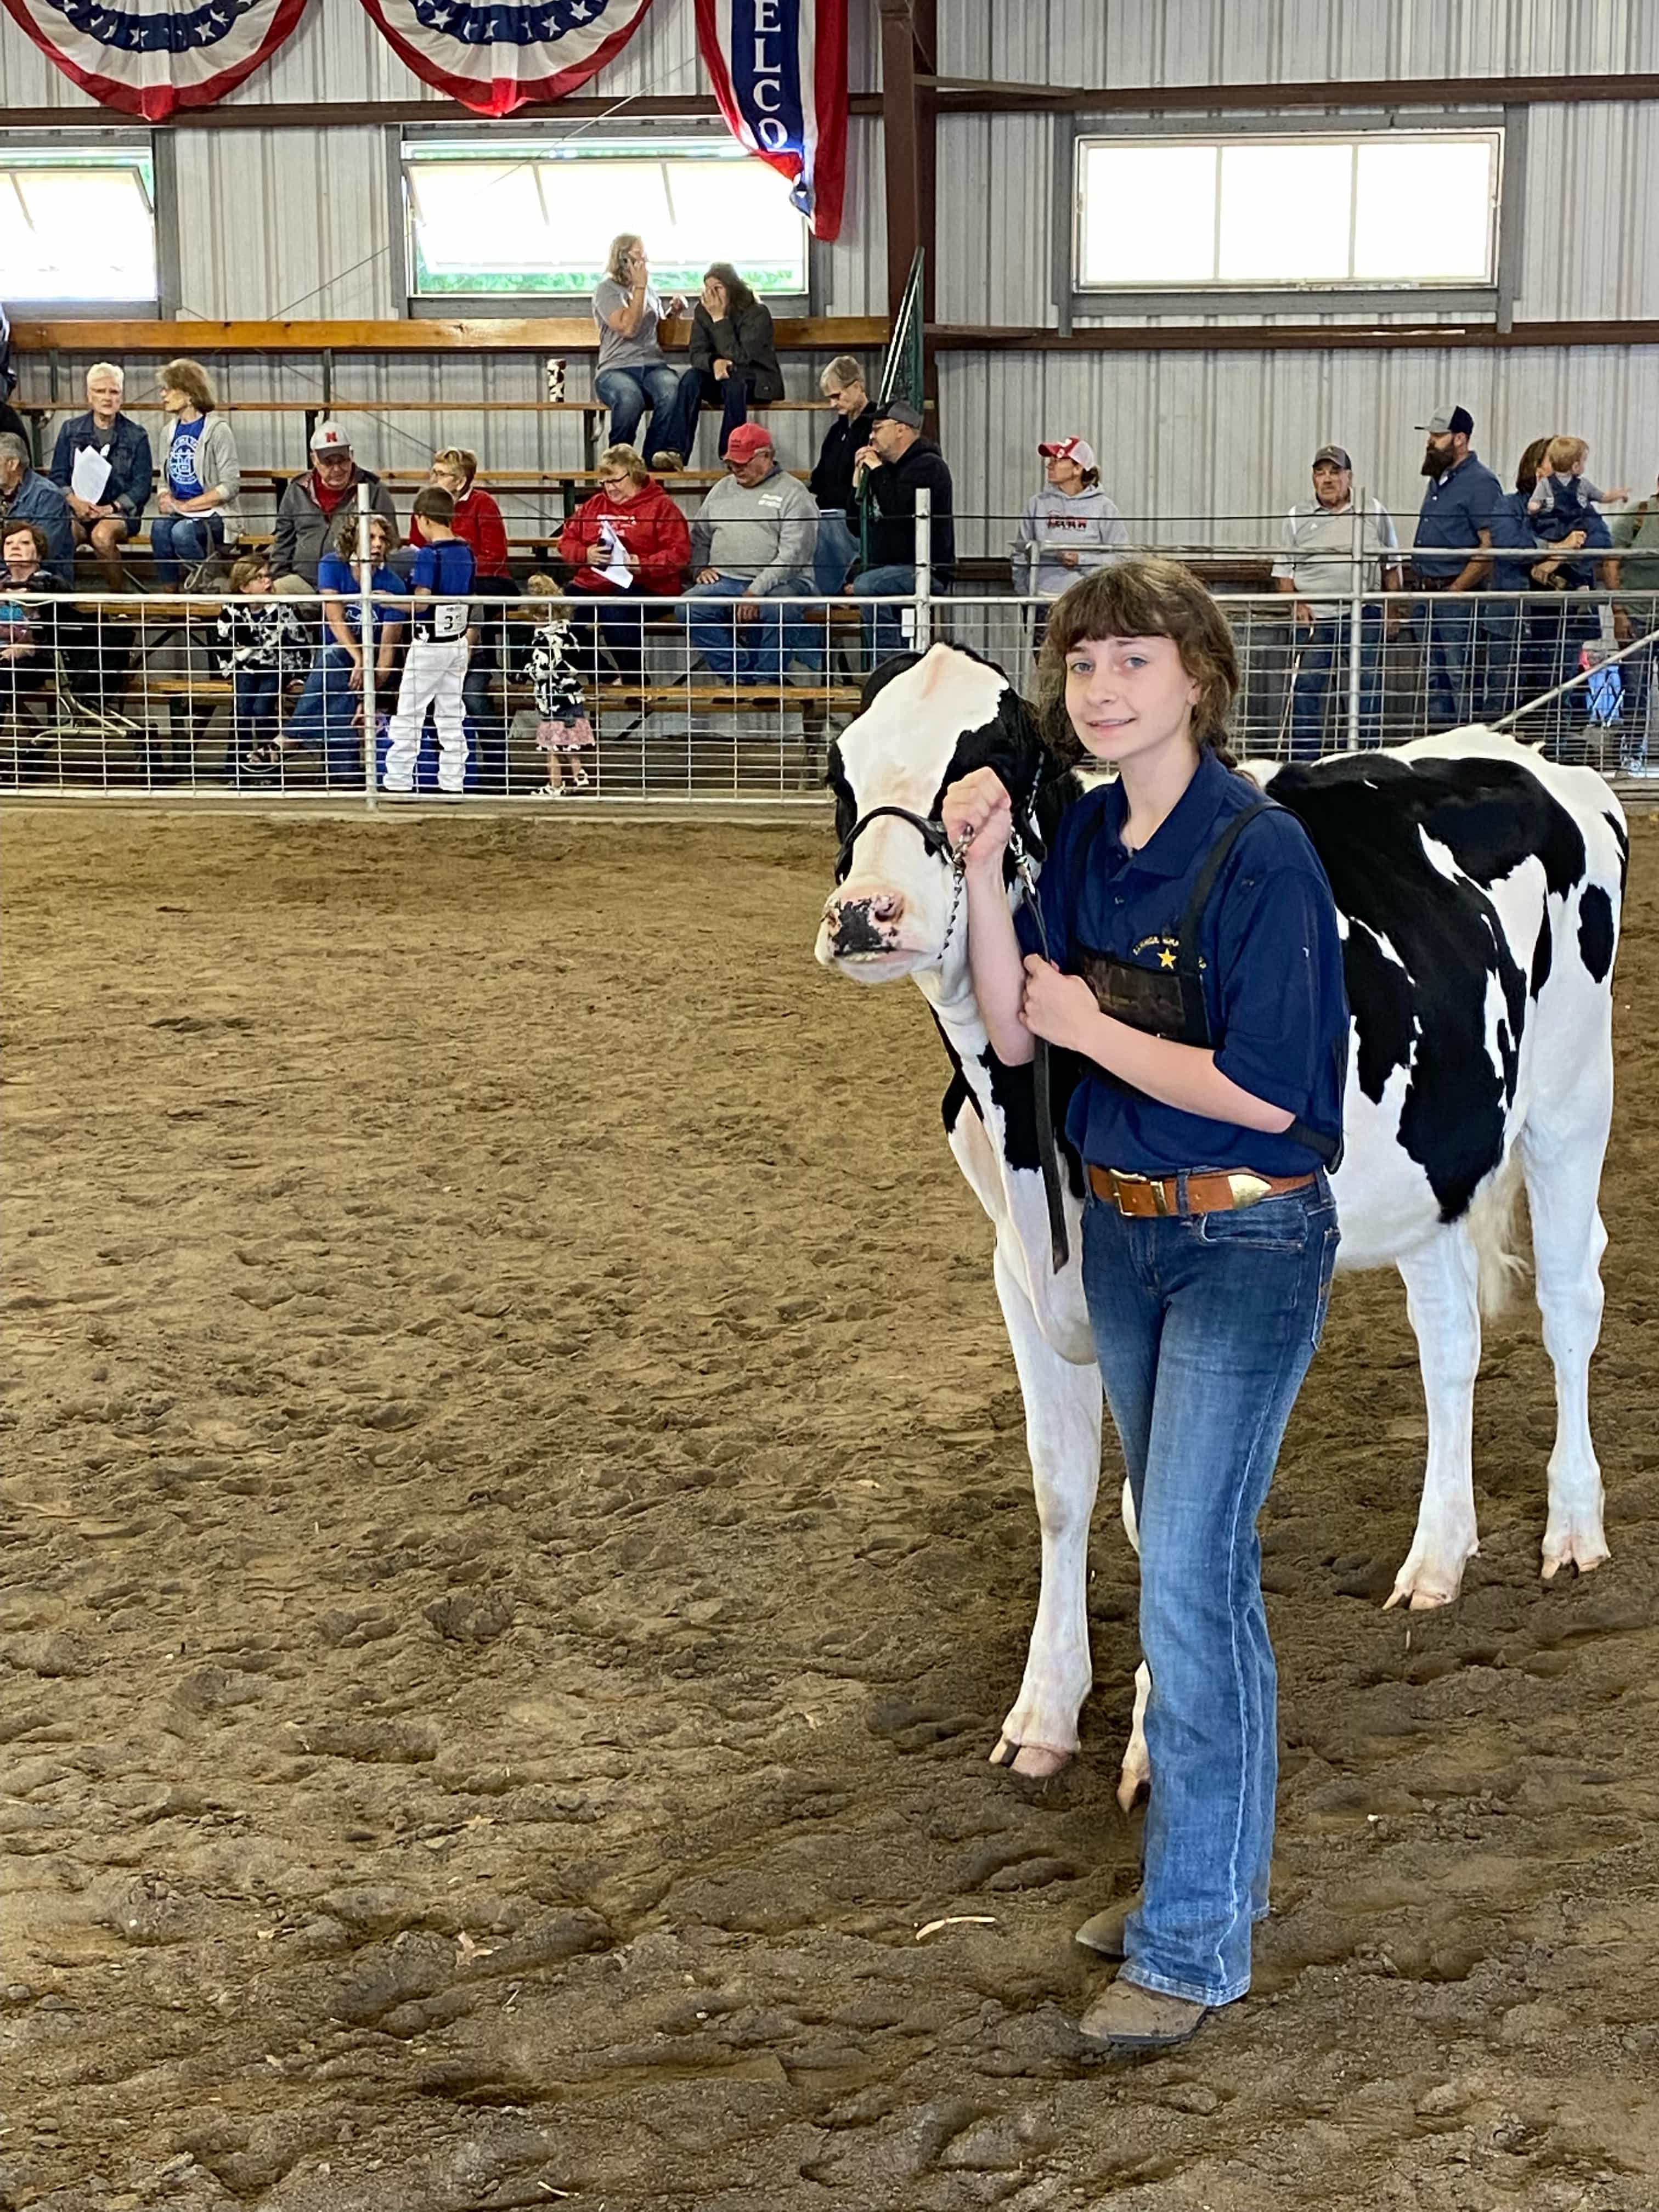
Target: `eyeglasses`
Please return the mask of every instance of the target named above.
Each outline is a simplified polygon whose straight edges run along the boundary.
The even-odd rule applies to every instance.
[[[597,480],[601,486],[606,486],[629,480],[625,473],[615,473],[607,475],[602,473],[598,476]]]

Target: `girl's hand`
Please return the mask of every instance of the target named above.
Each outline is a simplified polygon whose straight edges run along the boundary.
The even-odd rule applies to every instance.
[[[1003,854],[1012,830],[1012,800],[1005,785],[994,769],[985,767],[947,787],[941,806],[941,819],[954,850],[963,850],[967,871],[975,876],[1000,871]]]
[[[355,658],[348,684],[349,691],[362,692],[364,678],[363,664],[361,658]]]
[[[1037,955],[1029,955],[1024,961],[1025,980],[1020,1010],[1022,1024],[1034,1036],[1058,1046],[1086,1052],[1086,1038],[1099,1012],[1093,991],[1082,978],[1070,975]]]

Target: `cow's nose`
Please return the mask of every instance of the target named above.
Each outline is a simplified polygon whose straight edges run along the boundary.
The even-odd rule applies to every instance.
[[[904,897],[896,891],[885,891],[853,897],[836,896],[825,909],[833,949],[837,955],[890,950],[904,911]]]

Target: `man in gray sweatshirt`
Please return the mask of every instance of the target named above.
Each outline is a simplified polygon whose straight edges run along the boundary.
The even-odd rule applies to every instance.
[[[726,478],[711,489],[690,525],[694,579],[679,607],[691,644],[716,678],[735,684],[778,683],[790,658],[821,651],[821,641],[805,633],[779,596],[807,597],[818,520],[817,507],[806,486],[778,467],[769,431],[758,423],[742,423],[732,428],[726,453]]]

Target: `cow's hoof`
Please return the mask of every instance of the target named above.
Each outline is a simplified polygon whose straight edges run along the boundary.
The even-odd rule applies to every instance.
[[[1558,1539],[1547,1534],[1542,1547],[1541,1580],[1552,1582],[1563,1566],[1573,1565],[1581,1575],[1593,1571],[1610,1558],[1610,1552],[1599,1528],[1593,1530],[1570,1531]]]
[[[1455,1546],[1443,1549],[1437,1557],[1424,1543],[1416,1544],[1398,1573],[1391,1595],[1384,1604],[1385,1611],[1406,1603],[1413,1612],[1441,1608],[1455,1601],[1460,1595],[1463,1572],[1468,1559],[1478,1553],[1478,1544],[1471,1543],[1461,1552]]]
[[[1018,1745],[1001,1736],[989,1758],[990,1764],[1007,1768],[1030,1780],[1047,1780],[1060,1773],[1069,1762],[1072,1753],[1038,1745]]]

